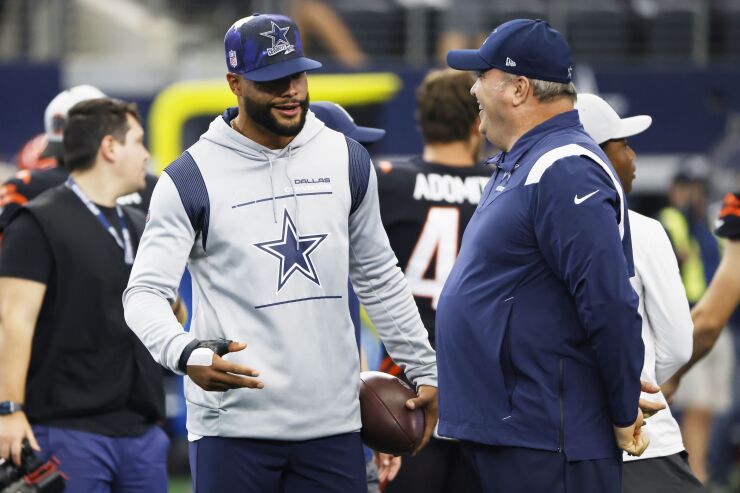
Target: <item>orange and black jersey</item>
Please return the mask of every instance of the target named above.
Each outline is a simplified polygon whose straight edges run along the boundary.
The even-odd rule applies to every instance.
[[[15,176],[4,183],[0,188],[0,206],[3,210],[0,214],[0,232],[4,230],[19,209],[28,202],[45,191],[61,184],[67,179],[68,173],[64,168],[56,167],[40,170],[22,170],[17,172]]]
[[[734,193],[729,193],[724,197],[722,208],[719,215],[718,224],[716,235],[732,240],[740,240],[740,191]]]
[[[0,207],[2,211],[0,215],[0,234],[22,206],[42,193],[65,182],[68,176],[68,172],[62,166],[40,170],[24,170],[17,172],[13,178],[5,182],[0,188]],[[121,198],[121,202],[139,209],[146,213],[157,178],[148,174],[146,178],[146,186],[144,190]]]
[[[477,206],[482,192],[491,174],[491,169],[483,165],[468,167],[453,167],[423,161],[420,156],[406,161],[395,162],[380,161],[377,166],[378,189],[382,221],[401,268],[405,275],[420,312],[423,323],[429,332],[430,341],[434,347],[434,332],[437,300],[458,253],[464,231]]]

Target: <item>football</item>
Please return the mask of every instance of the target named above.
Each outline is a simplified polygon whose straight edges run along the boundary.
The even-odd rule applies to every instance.
[[[365,371],[360,374],[360,400],[362,424],[361,436],[364,443],[371,448],[377,451],[397,455],[411,453],[421,441],[424,428],[424,412],[420,409],[409,410],[405,405],[408,399],[416,397],[416,393],[404,382],[396,377],[379,371]]]

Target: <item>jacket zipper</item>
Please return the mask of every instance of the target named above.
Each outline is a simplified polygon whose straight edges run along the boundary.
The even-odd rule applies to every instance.
[[[559,387],[558,391],[559,397],[560,419],[560,425],[559,434],[558,445],[557,452],[563,452],[564,446],[564,400],[563,396],[564,390],[564,363],[563,359],[560,359],[559,364]]]

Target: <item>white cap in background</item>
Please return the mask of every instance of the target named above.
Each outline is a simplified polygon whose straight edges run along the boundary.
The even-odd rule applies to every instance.
[[[593,94],[578,94],[575,107],[579,112],[580,120],[586,131],[597,143],[601,144],[609,140],[626,138],[640,133],[649,128],[653,119],[647,115],[639,115],[622,119],[611,106],[602,98]]]
[[[47,146],[42,153],[41,157],[59,156],[62,152],[62,146],[63,130],[67,115],[70,109],[78,103],[87,100],[107,97],[104,93],[95,87],[88,85],[79,85],[63,91],[53,98],[46,108],[44,116],[44,124],[48,142]]]

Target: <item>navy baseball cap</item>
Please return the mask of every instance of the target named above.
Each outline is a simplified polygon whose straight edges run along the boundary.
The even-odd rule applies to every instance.
[[[316,116],[320,120],[328,127],[345,135],[362,144],[368,144],[376,142],[385,136],[386,131],[378,128],[366,127],[356,125],[354,121],[347,111],[341,106],[331,102],[321,101],[312,103],[309,108]]]
[[[541,19],[515,19],[502,24],[493,30],[478,50],[452,50],[447,53],[447,62],[450,67],[460,70],[483,71],[495,68],[508,73],[525,76],[530,78],[567,84],[571,82],[573,66],[570,48],[563,35]]]
[[[229,29],[224,39],[226,61],[229,72],[236,73],[251,81],[262,82],[275,80],[298,73],[317,69],[321,67],[321,63],[304,56],[300,35],[296,24],[291,18],[282,15],[256,14],[237,20]]]

